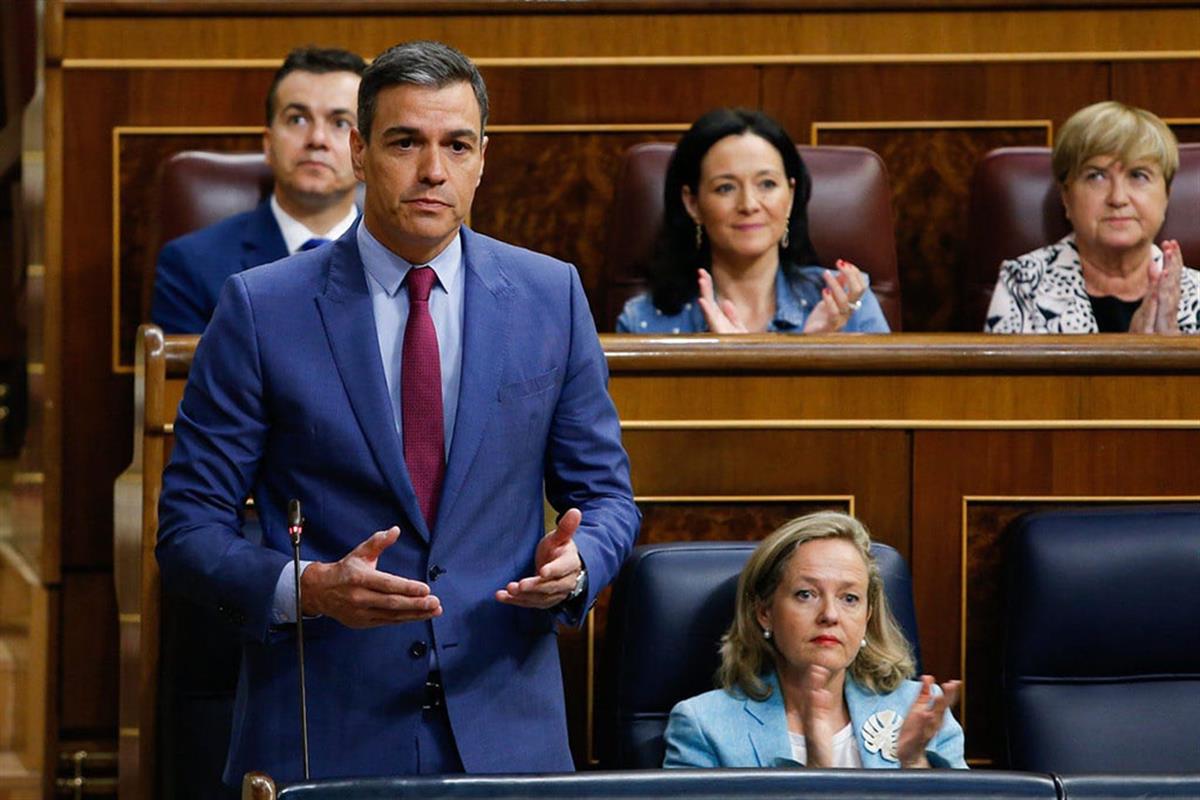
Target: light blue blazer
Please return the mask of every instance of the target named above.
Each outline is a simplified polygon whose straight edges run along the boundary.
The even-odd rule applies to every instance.
[[[721,689],[713,690],[678,703],[671,712],[665,735],[666,747],[664,767],[726,767],[731,768],[796,766],[788,733],[786,714],[776,675],[772,672],[765,680],[772,690],[766,700],[759,701]],[[876,694],[858,684],[847,674],[844,691],[863,768],[896,769],[899,763],[868,747],[863,731],[865,724],[875,726],[891,717],[886,711],[895,712],[894,729],[898,731],[900,723],[919,693],[920,683],[908,680],[889,694]],[[941,728],[928,745],[927,756],[931,766],[965,769],[963,731],[948,709]]]

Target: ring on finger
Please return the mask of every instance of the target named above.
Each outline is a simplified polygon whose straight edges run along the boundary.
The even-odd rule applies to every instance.
[[[860,298],[848,304],[849,310],[853,312],[862,308],[863,302]]]

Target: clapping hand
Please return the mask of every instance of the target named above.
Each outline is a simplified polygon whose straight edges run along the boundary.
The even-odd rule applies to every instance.
[[[823,274],[826,286],[822,291],[822,299],[809,314],[804,327],[804,333],[816,334],[837,332],[845,327],[851,317],[861,306],[861,299],[866,290],[866,282],[860,270],[850,262],[840,259],[836,263],[837,275],[826,269]]]
[[[837,731],[837,711],[842,698],[835,695],[828,687],[831,671],[825,667],[818,665],[810,665],[805,673],[803,687],[805,699],[802,721],[806,747],[806,767],[831,767],[833,763],[833,738]]]
[[[1176,240],[1166,240],[1162,246],[1163,259],[1161,264],[1151,261],[1147,291],[1144,299],[1132,318],[1129,329],[1130,333],[1155,333],[1167,335],[1179,334],[1178,319],[1183,263],[1181,250]]]
[[[926,756],[926,751],[929,743],[941,728],[946,710],[957,702],[961,682],[956,680],[941,684],[942,693],[936,696],[933,691],[934,678],[930,675],[922,675],[920,680],[922,685],[918,695],[907,714],[898,735],[897,756],[902,768],[926,768],[930,766]]]
[[[741,319],[732,301],[725,299],[718,302],[715,297],[714,286],[711,275],[706,269],[699,269],[698,274],[699,291],[698,302],[710,331],[720,334],[741,333],[749,333],[748,329]]]

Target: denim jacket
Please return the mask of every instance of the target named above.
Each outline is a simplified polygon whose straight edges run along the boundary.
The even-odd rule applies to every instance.
[[[825,284],[822,278],[824,268],[817,266],[802,267],[796,280],[789,280],[783,269],[777,270],[775,287],[776,303],[775,318],[768,324],[767,331],[800,334],[811,311],[820,301]],[[685,303],[678,314],[669,315],[656,308],[649,293],[641,293],[628,301],[617,321],[616,332],[621,333],[654,334],[669,333],[679,334],[708,332],[708,328],[703,313],[695,299]],[[861,299],[862,307],[852,314],[843,331],[850,332],[887,333],[890,329],[877,299],[868,287]]]

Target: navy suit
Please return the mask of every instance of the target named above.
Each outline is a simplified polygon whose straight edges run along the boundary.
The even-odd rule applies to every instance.
[[[436,522],[428,527],[420,515],[390,405],[365,275],[353,228],[334,244],[231,277],[197,352],[175,427],[175,447],[164,477],[157,553],[165,585],[220,608],[246,636],[226,781],[235,784],[246,770],[261,769],[284,781],[300,776],[295,652],[292,633],[269,624],[276,581],[291,557],[285,522],[288,498],[301,499],[306,519],[303,558],[338,560],[373,532],[398,524],[403,534],[378,562],[381,570],[429,581],[445,612],[432,621],[353,631],[326,617],[305,623],[312,773],[315,778],[396,774],[414,771],[413,746],[430,659],[425,647],[435,646],[445,688],[447,710],[463,765],[471,773],[571,770],[553,614],[500,604],[492,594],[508,582],[532,574],[535,547],[543,534],[543,492],[557,510],[580,507],[584,518],[574,538],[589,572],[588,606],[616,573],[636,538],[638,523],[616,412],[606,389],[607,366],[577,273],[572,266],[462,229],[465,295],[462,377],[456,420]],[[262,523],[263,543],[257,546],[239,537],[242,498],[253,493]]]
[[[289,251],[267,200],[261,203],[253,210],[241,213],[168,242],[158,256],[150,318],[167,333],[202,333],[216,306],[221,288],[230,275],[287,257]]]

